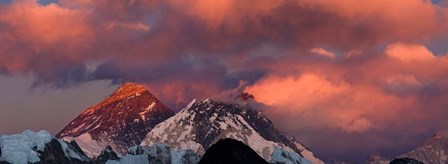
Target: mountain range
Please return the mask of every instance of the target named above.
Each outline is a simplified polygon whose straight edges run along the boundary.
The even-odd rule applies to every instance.
[[[45,132],[38,132],[36,136],[45,133],[45,140],[35,140],[27,135],[35,132],[27,131],[18,138],[29,138],[25,140],[12,139],[13,143],[25,142],[27,144],[12,148],[11,140],[5,140],[15,135],[3,135],[1,144],[0,161],[12,163],[33,163],[37,162],[70,163],[197,163],[216,143],[219,149],[220,141],[228,142],[232,139],[248,147],[242,153],[255,152],[263,161],[273,163],[324,163],[302,144],[293,138],[284,134],[274,127],[273,123],[259,111],[250,105],[254,100],[252,95],[243,93],[230,100],[223,101],[214,99],[194,100],[180,111],[176,113],[171,110],[154,96],[142,85],[127,82],[103,101],[88,108],[84,111],[53,137]],[[44,151],[48,144],[62,149],[58,152]],[[43,153],[51,156],[51,152],[57,154],[57,159],[48,160]],[[14,159],[11,154],[21,154],[27,158]],[[74,159],[68,152],[79,155]],[[32,143],[30,147],[30,142],[38,143],[37,150]],[[21,152],[24,147],[27,147],[25,153]],[[33,158],[28,158],[29,154],[34,154]],[[57,140],[58,145],[53,145]],[[15,148],[18,151],[10,151]]]
[[[218,163],[249,163],[264,163],[299,164],[323,164],[324,162],[315,156],[313,152],[293,137],[286,134],[277,129],[271,121],[258,109],[253,96],[247,93],[242,93],[234,97],[227,99],[210,98],[202,100],[193,100],[179,112],[175,113],[148,91],[145,86],[128,82],[124,84],[103,101],[86,109],[58,133],[54,137],[45,131],[34,132],[25,130],[22,134],[8,135],[0,135],[0,163],[127,163],[171,163],[175,164]],[[440,164],[448,164],[448,139],[440,134],[436,134],[414,150],[394,158],[386,158],[378,154],[372,155],[365,164],[381,164],[403,162],[407,163],[418,162]]]

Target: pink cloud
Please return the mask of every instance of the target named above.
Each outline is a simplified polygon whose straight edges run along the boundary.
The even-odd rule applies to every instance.
[[[305,73],[294,77],[269,77],[264,79],[252,86],[247,87],[245,91],[254,94],[257,100],[273,107],[272,111],[269,110],[265,111],[269,114],[277,115],[276,117],[287,118],[282,126],[294,131],[299,131],[303,128],[337,128],[349,132],[364,132],[376,128],[385,128],[379,124],[373,125],[372,121],[381,121],[370,118],[365,118],[378,113],[381,114],[388,110],[393,109],[399,111],[400,107],[395,104],[400,103],[406,103],[406,100],[401,100],[397,98],[371,86],[364,86],[357,84],[350,84],[342,79],[336,80],[329,79],[324,75]],[[295,120],[301,120],[299,124],[294,124]],[[370,101],[373,99],[377,100],[374,102]]]
[[[330,58],[335,58],[336,56],[335,54],[326,50],[322,48],[314,48],[309,51],[312,53],[314,53],[318,55],[324,56]]]
[[[423,106],[431,105],[421,99],[421,91],[433,83],[447,78],[444,72],[448,71],[446,56],[436,56],[424,46],[420,45],[399,43],[387,46],[383,54],[374,59],[351,65],[340,65],[334,62],[323,65],[309,63],[292,67],[270,67],[277,70],[271,72],[278,72],[294,69],[299,73],[293,73],[286,76],[271,74],[252,85],[248,86],[245,91],[254,94],[257,100],[274,108],[266,112],[276,118],[282,118],[277,120],[282,126],[294,131],[310,128],[322,129],[329,128],[337,128],[350,133],[355,132],[365,132],[373,130],[384,130],[396,126],[416,126],[412,121],[407,125],[396,123],[402,117],[402,113],[406,113],[409,120],[422,120],[437,116],[430,113],[420,114]],[[444,111],[442,106],[433,106],[434,110]],[[300,124],[295,124],[292,120],[300,120]],[[433,125],[420,125],[424,127]]]
[[[65,43],[65,46],[76,46],[85,42],[92,37],[93,33],[92,28],[86,22],[88,12],[83,10],[73,10],[65,8],[53,3],[45,6],[41,5],[34,0],[26,0],[20,1],[13,2],[10,6],[2,8],[4,9],[0,15],[0,19],[3,27],[4,26],[10,30],[8,34],[3,34],[2,38],[14,41],[13,39],[32,44],[33,48],[37,50],[46,48],[60,44]]]
[[[318,149],[321,154],[343,158],[353,158],[348,156],[354,152],[366,155],[373,152],[389,152],[393,151],[397,154],[408,150],[436,131],[446,131],[445,120],[442,116],[448,114],[446,101],[448,86],[447,80],[448,62],[446,55],[437,55],[430,51],[425,45],[401,43],[389,44],[379,53],[366,58],[366,51],[358,55],[347,55],[345,59],[325,60],[294,61],[287,59],[274,62],[270,61],[266,66],[269,70],[267,75],[253,84],[246,87],[245,91],[253,94],[256,100],[268,106],[264,111],[273,122],[284,130],[297,135],[300,139]],[[358,148],[361,143],[365,149]],[[330,136],[331,141],[327,141]]]
[[[420,61],[429,62],[435,59],[436,58],[431,51],[426,48],[425,46],[408,44],[396,43],[398,44],[389,45],[386,49],[386,53],[389,57],[394,58],[395,58],[404,62]]]

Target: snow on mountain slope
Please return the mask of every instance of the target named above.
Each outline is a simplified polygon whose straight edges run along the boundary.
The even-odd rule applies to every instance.
[[[305,158],[310,161],[314,164],[324,164],[324,162],[316,157],[315,157],[313,152],[312,152],[301,143],[299,142],[294,138],[292,138],[293,143],[294,142],[296,146],[299,150],[301,155]]]
[[[26,130],[20,134],[6,135],[0,135],[0,151],[1,149],[0,163],[5,162],[17,164],[38,163],[68,163],[66,162],[75,163],[88,162],[89,159],[79,150],[72,143],[68,144],[61,140],[57,140],[46,131],[40,131],[36,133],[32,131]]]
[[[440,164],[444,164],[448,163],[448,138],[444,136],[441,134],[437,133],[429,138],[421,145],[415,149],[407,153],[400,156],[398,157],[402,158],[406,157],[418,160],[424,162],[422,163]]]
[[[155,144],[151,146],[134,146],[128,149],[128,153],[119,159],[109,160],[105,163],[122,163],[126,164],[133,163],[139,164],[146,163],[159,163],[170,164],[168,163],[175,164],[197,164],[199,161],[199,156],[195,154],[192,150],[174,150],[170,149],[169,145],[165,144]]]
[[[2,155],[0,161],[6,161],[12,163],[28,163],[28,162],[32,163],[40,161],[39,155],[36,151],[37,150],[42,151],[44,150],[46,144],[51,141],[52,137],[48,132],[44,131],[40,131],[37,133],[30,131],[25,131],[21,134],[7,135],[0,136],[0,146],[2,151]],[[32,148],[36,146],[36,150]]]
[[[368,164],[389,164],[389,163],[391,160],[384,157],[379,154],[372,154],[374,155],[370,155],[369,159],[364,163]]]
[[[428,138],[424,143],[413,150],[407,153],[401,155],[395,158],[407,158],[414,159],[420,161],[424,163],[433,164],[444,164],[448,163],[448,138],[439,133],[436,134]],[[366,163],[371,164],[379,164],[386,163],[391,160],[384,157],[382,157],[378,155],[373,155],[368,159]]]
[[[202,101],[193,100],[190,104],[174,116],[159,124],[146,136],[141,145],[151,145],[157,143],[166,143],[175,149],[189,149],[193,150],[199,154],[203,154],[205,150],[220,139],[226,138],[230,138],[239,140],[253,149],[261,156],[269,162],[276,147],[280,147],[289,152],[296,152],[297,154],[306,149],[299,149],[294,142],[286,137],[273,126],[272,122],[265,117],[261,112],[251,109],[247,103],[241,103],[220,102],[209,99]]]
[[[108,164],[149,164],[148,155],[144,154],[140,155],[127,155],[122,158],[118,160],[109,160],[105,163]]]
[[[118,153],[124,154],[128,147],[139,145],[148,132],[156,125],[174,115],[174,113],[149,92],[144,86],[132,83],[125,83],[110,96],[100,103],[87,109],[72,121],[62,130],[55,136],[69,141],[73,140],[77,142],[82,149],[91,157],[98,156],[105,147],[109,145]]]
[[[272,155],[272,159],[271,163],[286,164],[313,164],[311,161],[301,156],[296,153],[289,152],[277,147],[274,151]]]

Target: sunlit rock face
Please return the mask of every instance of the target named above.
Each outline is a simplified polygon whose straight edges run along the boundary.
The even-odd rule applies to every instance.
[[[110,96],[100,103],[88,108],[72,121],[62,130],[55,136],[67,140],[73,140],[77,141],[81,148],[91,157],[98,156],[103,149],[109,144],[115,152],[122,154],[126,152],[129,147],[139,145],[146,135],[155,126],[161,122],[174,115],[174,113],[154,96],[142,85],[131,83],[125,83]]]

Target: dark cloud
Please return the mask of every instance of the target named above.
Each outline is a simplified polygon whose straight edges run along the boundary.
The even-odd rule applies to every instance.
[[[182,99],[187,98],[186,101],[188,101],[192,98],[205,98],[214,95],[219,94],[222,90],[226,90],[234,88],[238,86],[241,80],[252,83],[261,78],[265,73],[266,71],[254,69],[246,70],[242,68],[231,70],[222,64],[216,59],[212,57],[208,57],[200,58],[192,56],[185,56],[185,57],[163,63],[149,61],[136,63],[117,60],[113,60],[100,64],[95,71],[89,75],[89,80],[103,80],[114,79],[124,81],[133,81],[148,84],[152,92],[159,93],[164,92],[164,87],[159,88],[154,86],[166,85],[167,86],[171,85],[176,86],[180,84],[185,85],[180,88],[184,89],[179,91],[188,95],[181,95]],[[177,99],[179,95],[166,95],[166,97],[162,94],[161,98],[166,100],[172,107],[182,105],[188,102],[177,102],[172,100]],[[203,88],[197,88],[200,90],[192,90],[188,87],[197,85],[205,86]],[[204,95],[203,92],[208,92],[208,95]],[[205,87],[210,90],[206,91]]]
[[[36,79],[32,85],[33,88],[43,85],[51,84],[51,87],[56,88],[65,88],[87,82],[88,80],[88,73],[86,68],[85,65],[75,65],[73,66],[56,67],[54,68],[58,70],[54,70],[50,72],[41,72],[37,73],[38,75]],[[69,63],[64,63],[67,64]]]

